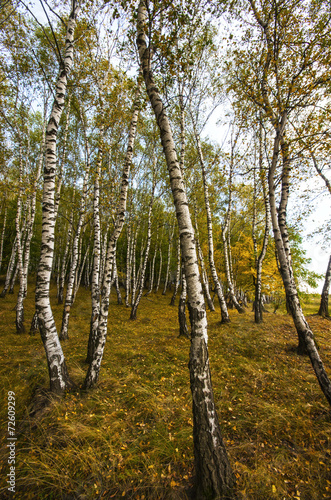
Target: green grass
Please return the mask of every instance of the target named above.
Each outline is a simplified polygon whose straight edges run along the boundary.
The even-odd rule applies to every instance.
[[[98,387],[89,393],[72,392],[61,399],[48,395],[49,405],[32,417],[30,411],[44,397],[41,388],[48,388],[48,376],[44,350],[39,336],[15,335],[15,296],[11,295],[0,301],[0,319],[2,342],[0,377],[2,404],[0,411],[2,480],[0,487],[0,498],[6,498],[6,476],[8,472],[6,440],[7,415],[7,394],[10,390],[16,393],[18,437],[17,445],[16,498],[23,499],[165,499],[188,499],[193,475],[192,417],[188,367],[189,341],[178,337],[177,308],[169,306],[170,297],[160,295],[143,297],[136,322],[129,321],[129,310],[111,301],[108,336]],[[244,316],[230,310],[231,324],[221,326],[219,310],[209,315],[209,347],[214,393],[223,435],[237,479],[239,497],[244,500],[279,500],[288,499],[319,500],[331,498],[331,444],[330,411],[307,359],[294,353],[297,339],[290,317],[282,314],[266,314],[263,325],[255,325],[250,310]],[[82,288],[72,309],[69,328],[70,338],[63,346],[70,374],[78,386],[83,382],[86,371],[85,360],[90,318],[90,293]],[[317,339],[326,368],[331,375],[330,322],[312,315],[309,320]],[[26,326],[30,323],[33,313],[33,288],[32,284],[26,302]],[[318,300],[317,296],[304,303],[310,315],[318,310]],[[57,306],[52,288],[55,319],[59,328],[62,314],[62,306]]]

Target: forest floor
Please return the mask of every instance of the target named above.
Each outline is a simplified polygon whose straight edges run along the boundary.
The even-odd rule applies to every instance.
[[[1,475],[0,498],[9,498],[6,481],[9,472],[7,438],[7,391],[14,391],[16,402],[16,499],[153,499],[190,499],[193,471],[192,422],[188,364],[190,343],[188,339],[178,337],[177,308],[169,305],[171,295],[163,296],[159,293],[142,298],[136,322],[129,321],[129,310],[124,306],[118,306],[113,295],[110,310],[108,336],[98,387],[89,393],[81,393],[78,389],[60,399],[49,395],[47,366],[40,335],[15,334],[15,296],[10,295],[0,301],[0,322],[2,342],[0,377],[2,404],[0,410],[1,439],[0,447]],[[264,323],[255,326],[250,308],[242,315],[230,310],[231,324],[220,325],[219,309],[208,314],[209,330],[209,350],[214,391],[222,433],[237,480],[238,498],[245,500],[316,500],[331,499],[331,442],[330,409],[319,387],[308,358],[298,356],[295,350],[297,337],[290,317],[281,312],[265,314]],[[69,328],[70,338],[63,346],[70,374],[78,386],[83,382],[86,371],[85,360],[90,319],[90,293],[82,288],[72,309]],[[331,376],[331,322],[315,316],[309,316],[309,321],[315,334],[327,371]],[[32,282],[26,301],[26,326],[30,324],[34,310]],[[54,287],[52,297],[56,322],[60,326],[63,307],[56,304]],[[318,300],[311,298],[305,305],[306,314],[317,313]],[[48,405],[42,406],[46,397]]]

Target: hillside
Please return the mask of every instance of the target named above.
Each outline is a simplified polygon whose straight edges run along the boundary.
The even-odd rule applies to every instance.
[[[2,339],[1,387],[2,391],[1,424],[3,430],[1,454],[2,469],[1,498],[6,498],[5,476],[8,472],[6,440],[8,391],[15,391],[17,436],[16,488],[19,499],[95,499],[99,498],[156,499],[189,499],[193,470],[191,400],[188,368],[189,340],[177,337],[177,307],[169,306],[170,296],[152,295],[143,298],[137,321],[129,321],[129,310],[112,302],[106,347],[98,388],[88,393],[81,393],[78,389],[59,400],[47,393],[48,375],[41,337],[15,334],[15,296],[10,295],[0,301],[0,315]],[[331,498],[331,474],[330,467],[331,445],[330,412],[307,359],[295,354],[296,336],[290,317],[279,312],[266,314],[264,324],[257,326],[249,309],[243,316],[231,310],[231,324],[220,325],[219,309],[209,315],[209,350],[214,391],[222,432],[236,476],[240,498],[250,500],[287,499],[318,500]],[[70,374],[78,386],[83,382],[86,371],[85,359],[90,315],[90,293],[81,288],[71,312],[69,339],[63,345]],[[327,370],[331,372],[330,322],[312,315],[309,319],[317,339]],[[33,313],[33,296],[31,290],[26,300],[26,325],[31,321]],[[54,304],[55,320],[60,326],[62,307]],[[304,305],[308,314],[317,310],[317,300]]]

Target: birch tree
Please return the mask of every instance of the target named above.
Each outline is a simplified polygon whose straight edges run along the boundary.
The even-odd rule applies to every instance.
[[[174,201],[181,242],[181,249],[184,261],[192,334],[190,356],[190,376],[193,401],[194,441],[195,463],[197,479],[197,499],[204,499],[208,497],[225,497],[230,495],[234,485],[234,479],[221,435],[215,407],[211,383],[207,343],[207,321],[202,287],[200,283],[193,228],[190,215],[180,167],[177,157],[171,128],[160,93],[154,79],[151,64],[152,52],[151,47],[147,44],[146,35],[151,27],[147,25],[147,5],[143,0],[139,3],[137,20],[138,24],[137,44],[142,71],[148,96],[160,131],[160,136],[168,168],[170,183]]]
[[[114,224],[114,228],[108,242],[107,252],[105,264],[105,268],[101,290],[100,307],[99,312],[97,329],[90,332],[91,339],[89,339],[89,343],[92,347],[92,354],[91,359],[83,387],[88,390],[97,383],[99,376],[102,359],[107,336],[110,288],[113,266],[113,260],[116,247],[117,241],[121,233],[125,218],[129,176],[133,154],[133,149],[135,140],[139,110],[139,92],[140,86],[138,83],[138,89],[135,98],[133,108],[133,112],[128,135],[128,142],[121,182],[121,187],[118,205]]]
[[[61,392],[71,388],[73,384],[69,377],[63,352],[59,340],[51,306],[49,293],[50,287],[50,281],[54,255],[55,203],[55,182],[57,155],[56,146],[59,123],[64,106],[68,77],[73,61],[73,42],[77,8],[75,0],[73,0],[67,26],[64,57],[60,59],[60,67],[56,83],[54,99],[46,130],[46,150],[44,170],[43,196],[42,201],[42,232],[41,253],[38,267],[35,302],[39,328],[46,354],[50,379],[50,389],[54,392]]]

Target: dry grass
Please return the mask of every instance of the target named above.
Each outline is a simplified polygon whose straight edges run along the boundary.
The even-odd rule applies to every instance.
[[[49,405],[31,417],[31,401],[36,388],[49,386],[44,352],[40,336],[15,335],[15,296],[10,296],[0,301],[0,319],[3,349],[0,369],[3,406],[0,411],[2,434],[1,460],[3,464],[0,497],[6,498],[5,476],[8,472],[6,441],[7,391],[16,392],[17,410],[17,424],[20,428],[17,447],[17,498],[24,499],[161,499],[188,499],[193,471],[191,400],[188,369],[189,341],[177,337],[177,308],[169,306],[170,297],[152,295],[142,299],[137,321],[130,322],[128,309],[112,302],[109,320],[109,333],[98,387],[89,393],[74,392],[59,400],[48,395]],[[330,410],[319,388],[308,360],[295,354],[296,336],[290,317],[280,314],[266,314],[264,324],[254,325],[252,312],[241,315],[231,311],[231,324],[221,326],[219,311],[209,315],[209,347],[214,390],[222,431],[237,478],[239,496],[244,500],[279,500],[288,499],[319,500],[331,498],[331,476],[330,467],[331,445]],[[89,291],[81,289],[72,311],[69,328],[70,339],[63,345],[70,373],[78,385],[82,383],[86,370],[85,359],[89,325],[90,307]],[[320,347],[320,353],[330,374],[331,370],[330,322],[315,316],[309,318]],[[30,290],[26,303],[26,325],[33,318],[33,295]],[[59,327],[63,308],[56,305],[53,289],[54,314]],[[317,300],[306,305],[310,313],[317,312]],[[36,390],[40,401],[44,397],[42,391]]]

